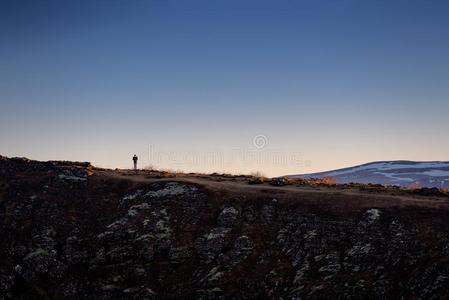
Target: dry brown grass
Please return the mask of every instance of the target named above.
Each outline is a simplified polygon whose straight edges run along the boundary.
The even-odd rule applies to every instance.
[[[258,178],[263,180],[267,180],[268,178],[263,172],[257,171],[255,172],[253,172],[249,175],[252,177]]]
[[[337,184],[334,178],[330,177],[326,177],[324,178],[288,178],[289,183],[295,185],[299,185],[318,186],[333,186],[337,185]]]

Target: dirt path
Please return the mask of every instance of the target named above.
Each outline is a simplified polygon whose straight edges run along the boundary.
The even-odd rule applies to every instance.
[[[253,193],[264,194],[271,193],[273,197],[287,199],[300,199],[304,201],[305,197],[314,201],[325,202],[332,198],[332,200],[344,199],[346,201],[356,201],[360,205],[365,206],[372,206],[374,204],[380,207],[389,206],[419,206],[433,208],[449,209],[449,200],[444,198],[406,195],[393,195],[385,193],[373,193],[354,190],[343,190],[330,187],[322,189],[318,188],[291,186],[285,186],[279,187],[266,184],[251,185],[243,181],[219,180],[212,178],[207,178],[196,176],[187,176],[160,178],[150,178],[146,175],[140,174],[125,174],[114,171],[102,171],[94,173],[98,176],[103,176],[111,178],[122,179],[140,183],[148,183],[169,181],[173,181],[191,183],[203,186],[209,190],[233,193]]]

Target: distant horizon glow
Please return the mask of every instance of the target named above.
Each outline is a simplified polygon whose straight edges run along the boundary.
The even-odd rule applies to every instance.
[[[421,161],[449,161],[449,17],[449,2],[441,0],[355,1],[264,1],[151,0],[134,2],[112,1],[25,1],[0,1],[0,156],[22,156],[39,160],[65,160],[88,161],[99,167],[131,169],[133,153],[139,155],[139,165],[195,172],[249,173],[259,171],[269,176],[311,173],[338,169],[376,161],[402,160]],[[263,135],[263,148],[253,140]]]

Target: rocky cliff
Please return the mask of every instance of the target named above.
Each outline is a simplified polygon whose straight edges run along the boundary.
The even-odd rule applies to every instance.
[[[447,297],[449,290],[449,260],[448,199],[444,197],[400,195],[302,187],[273,187],[265,185],[249,185],[234,178],[196,177],[192,176],[164,178],[150,174],[129,174],[125,172],[93,169],[88,163],[41,162],[1,157],[0,165],[0,299],[362,299],[438,299]]]

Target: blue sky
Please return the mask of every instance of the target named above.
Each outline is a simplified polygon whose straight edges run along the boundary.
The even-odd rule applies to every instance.
[[[449,1],[251,1],[247,0],[157,1],[1,1],[0,7],[0,153],[9,156],[25,156],[41,160],[56,159],[85,160],[104,167],[129,167],[133,153],[139,154],[141,166],[152,164],[158,167],[196,171],[263,172],[269,175],[313,172],[378,160],[402,159],[421,160],[448,160],[449,102]],[[265,135],[267,143],[262,149],[254,147],[253,140],[256,135]],[[149,144],[159,154],[157,160],[149,152]],[[208,161],[211,152],[221,163]]]

